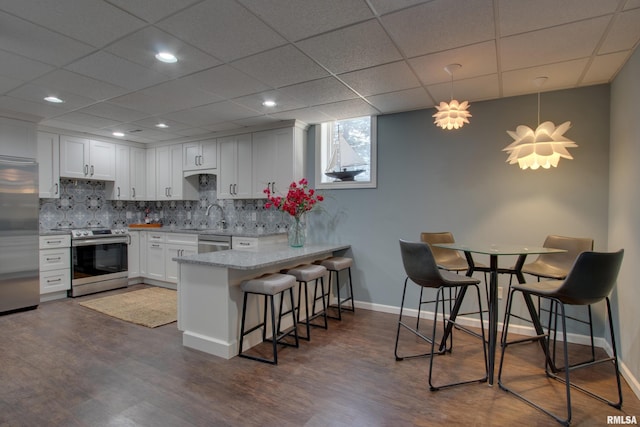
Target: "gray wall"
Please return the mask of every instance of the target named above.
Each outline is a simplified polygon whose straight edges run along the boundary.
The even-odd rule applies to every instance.
[[[640,324],[638,320],[638,309],[640,305],[640,287],[637,280],[640,275],[640,222],[640,171],[637,164],[640,159],[640,107],[638,103],[640,96],[640,50],[636,49],[635,53],[614,81],[611,88],[611,156],[609,231],[609,250],[625,249],[625,259],[622,265],[617,286],[612,295],[615,331],[618,338],[618,345],[623,363],[623,372],[638,396],[640,396]],[[631,382],[630,377],[636,378]]]
[[[432,109],[378,117],[378,188],[370,189],[326,191],[325,212],[314,215],[310,231],[315,240],[341,240],[351,243],[356,269],[354,276],[356,299],[380,306],[399,306],[404,276],[399,255],[398,238],[418,240],[420,231],[452,231],[458,241],[513,244],[542,245],[545,235],[589,236],[595,239],[595,249],[607,249],[609,152],[609,85],[545,93],[541,97],[541,120],[552,120],[557,125],[569,119],[573,127],[565,134],[580,146],[571,150],[575,160],[561,159],[558,169],[525,171],[505,162],[507,155],[501,150],[514,140],[505,133],[523,123],[535,128],[537,120],[536,94],[471,104],[470,110],[473,115],[470,124],[457,131],[444,131],[433,126]],[[313,127],[309,132],[308,176],[313,177],[315,133]],[[500,259],[501,265],[513,265],[514,259]],[[602,323],[598,321],[596,334],[603,335]],[[503,284],[508,277],[500,277]]]

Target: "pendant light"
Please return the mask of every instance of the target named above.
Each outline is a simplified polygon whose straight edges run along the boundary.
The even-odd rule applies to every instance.
[[[473,116],[467,111],[469,104],[466,100],[461,103],[454,99],[453,98],[453,73],[461,68],[461,64],[451,64],[444,67],[445,71],[451,76],[450,89],[451,87],[451,100],[449,103],[443,102],[436,106],[437,112],[431,116],[435,118],[434,123],[435,124],[443,129],[449,130],[461,128],[465,123],[469,123],[468,118]]]
[[[540,124],[540,88],[546,81],[548,77],[539,77],[533,80],[538,89],[538,125],[535,131],[526,125],[519,125],[515,131],[506,131],[515,140],[502,150],[510,153],[507,160],[508,164],[518,164],[523,171],[529,168],[535,170],[541,167],[548,170],[551,166],[557,167],[560,158],[573,159],[567,148],[579,146],[573,141],[563,136],[571,126],[571,122],[567,121],[556,127],[553,122],[547,121]]]

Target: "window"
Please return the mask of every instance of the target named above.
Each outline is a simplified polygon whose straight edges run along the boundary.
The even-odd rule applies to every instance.
[[[371,116],[355,118],[323,123],[316,126],[316,188],[325,189],[354,188],[376,188],[376,116]]]

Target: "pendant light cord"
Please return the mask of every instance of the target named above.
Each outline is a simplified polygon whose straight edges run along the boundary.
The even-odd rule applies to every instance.
[[[537,124],[539,127],[540,123],[540,91],[538,91],[538,95],[537,93],[538,99],[537,117]]]

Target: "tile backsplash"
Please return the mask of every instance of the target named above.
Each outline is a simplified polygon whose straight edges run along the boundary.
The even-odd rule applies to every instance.
[[[199,193],[198,200],[188,201],[130,201],[108,200],[105,182],[84,180],[60,179],[61,194],[59,199],[40,199],[40,227],[42,231],[59,228],[80,228],[95,227],[114,228],[125,227],[130,224],[144,222],[145,212],[149,210],[148,216],[155,221],[161,221],[164,226],[179,228],[198,228],[221,229],[224,220],[227,228],[237,232],[276,232],[286,229],[289,223],[288,216],[279,211],[264,208],[265,200],[260,199],[246,200],[216,200],[216,175],[202,174],[199,177]],[[212,207],[206,216],[207,208],[212,204],[219,204],[223,209]]]

